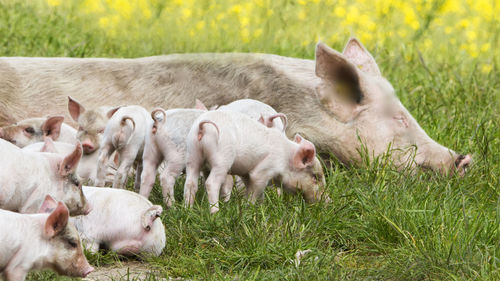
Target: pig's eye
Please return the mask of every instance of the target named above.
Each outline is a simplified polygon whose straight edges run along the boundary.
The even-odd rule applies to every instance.
[[[396,116],[394,116],[393,119],[398,121],[403,127],[408,128],[409,126],[409,125],[406,118],[404,116],[398,115]]]
[[[71,239],[67,240],[68,245],[72,248],[77,248],[77,244],[75,240]]]
[[[25,132],[29,134],[34,134],[35,132],[35,131],[32,127],[28,127],[24,129]]]
[[[104,132],[104,128],[100,129],[97,131],[100,135],[101,134]]]

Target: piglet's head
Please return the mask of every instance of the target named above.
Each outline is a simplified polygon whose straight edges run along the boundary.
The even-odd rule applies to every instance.
[[[75,99],[68,97],[68,109],[72,119],[78,123],[77,139],[81,142],[85,154],[90,154],[98,150],[100,146],[100,140],[105,128],[106,124],[109,119],[108,114],[109,108],[105,107],[101,107],[94,109],[87,109]]]
[[[76,173],[77,167],[82,155],[82,148],[79,142],[77,143],[74,150],[63,158],[56,154],[50,153],[46,155],[49,160],[53,174],[54,185],[56,186],[56,194],[54,194],[57,198],[66,204],[72,216],[89,214],[91,208],[83,193],[82,185]],[[51,140],[46,140],[44,146],[45,147],[51,147]]]
[[[289,170],[282,178],[283,185],[287,190],[292,192],[301,191],[306,202],[310,203],[318,201],[322,196],[325,184],[325,179],[322,167],[320,162],[316,156],[316,151],[314,145],[309,141],[304,139],[298,134],[294,136],[295,148],[291,155],[289,163]]]
[[[24,120],[12,125],[4,127],[0,129],[0,137],[22,148],[23,147],[38,142],[42,142],[45,138],[50,138],[53,140],[57,140],[60,134],[61,126],[64,120],[64,116],[51,116],[53,117],[41,118],[33,118]]]
[[[73,225],[68,222],[69,218],[69,212],[66,206],[61,202],[57,203],[49,194],[42,205],[41,212],[51,212],[44,225],[43,234],[51,252],[50,256],[54,258],[50,262],[51,267],[60,275],[66,275],[76,277],[84,277],[94,270],[88,263],[82,249],[81,241],[77,231]]]

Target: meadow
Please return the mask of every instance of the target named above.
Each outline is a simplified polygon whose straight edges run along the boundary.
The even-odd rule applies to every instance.
[[[163,213],[162,220],[166,227],[167,243],[161,257],[143,257],[143,261],[153,273],[146,279],[175,278],[201,280],[500,280],[500,76],[498,72],[500,57],[500,2],[496,0],[413,0],[375,1],[315,0],[184,1],[136,0],[32,1],[0,0],[0,56],[132,57],[193,52],[260,52],[314,60],[314,46],[319,39],[340,52],[350,35],[358,37],[377,60],[383,74],[393,85],[401,101],[430,136],[441,144],[459,152],[473,154],[474,163],[465,177],[443,175],[421,169],[410,175],[393,169],[386,157],[371,160],[361,167],[345,167],[333,158],[330,165],[325,165],[328,193],[333,203],[306,204],[300,196],[278,196],[274,189],[268,189],[261,204],[252,205],[236,192],[228,203],[222,204],[219,214],[209,215],[205,190],[200,187],[195,208],[185,209],[182,205],[183,178],[176,183],[176,206]],[[118,265],[128,261],[111,253],[101,252],[94,255],[86,253],[93,266]],[[48,272],[31,273],[28,280],[69,280]],[[158,182],[150,199],[155,203],[162,204]],[[295,256],[298,250],[312,250],[298,261]]]

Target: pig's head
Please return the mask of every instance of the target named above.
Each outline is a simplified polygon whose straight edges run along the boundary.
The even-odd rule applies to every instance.
[[[107,113],[109,108],[105,107],[99,107],[95,109],[86,110],[84,106],[74,99],[68,96],[68,109],[72,119],[78,123],[78,127],[77,138],[81,143],[85,154],[90,154],[99,149],[101,137],[104,131],[108,118]]]
[[[60,134],[61,126],[64,120],[64,116],[51,116],[53,117],[41,118],[32,118],[21,121],[13,125],[0,128],[0,137],[22,148],[23,147],[33,143],[40,142],[47,138],[51,138],[53,140],[57,140]]]
[[[387,151],[390,144],[393,164],[397,167],[410,166],[418,166],[432,169],[445,173],[452,173],[456,171],[462,175],[472,159],[470,155],[460,155],[449,149],[437,143],[429,137],[398,99],[392,86],[382,75],[377,64],[372,56],[356,38],[349,40],[342,54],[321,43],[316,46],[316,74],[321,80],[317,88],[318,97],[331,116],[343,124],[346,129],[344,142],[353,148],[360,138],[371,156],[378,156]],[[338,153],[346,159],[356,159],[360,163],[359,145],[355,148],[346,149]]]
[[[76,277],[85,277],[95,269],[89,264],[84,254],[80,238],[76,229],[71,223],[68,223],[69,217],[69,212],[66,206],[62,202],[57,203],[50,195],[47,195],[40,211],[44,213],[51,212],[45,223],[42,236],[46,239],[50,253],[49,257],[53,257],[49,262],[51,268],[55,270],[58,274]]]
[[[289,168],[281,177],[281,182],[286,191],[293,192],[301,191],[306,202],[311,203],[318,201],[322,197],[325,184],[325,179],[322,167],[320,162],[316,156],[316,151],[314,145],[297,134],[295,135],[293,149],[290,155]]]
[[[91,211],[91,207],[83,194],[82,185],[76,173],[77,167],[82,155],[82,148],[79,142],[77,143],[74,150],[63,158],[57,154],[53,153],[48,153],[44,154],[49,160],[51,168],[53,181],[56,188],[56,192],[54,196],[66,204],[72,216],[85,215]],[[51,140],[46,140],[44,147],[51,147]]]

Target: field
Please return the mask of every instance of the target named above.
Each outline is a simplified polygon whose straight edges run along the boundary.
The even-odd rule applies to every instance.
[[[420,170],[412,175],[397,172],[383,157],[362,167],[345,167],[333,158],[332,166],[325,166],[328,193],[333,202],[308,205],[298,196],[286,195],[279,197],[273,189],[268,189],[261,204],[252,205],[236,192],[217,215],[209,215],[205,190],[200,188],[194,209],[182,208],[182,178],[176,184],[176,206],[162,215],[166,227],[167,245],[160,257],[143,257],[143,264],[154,273],[147,280],[177,278],[199,280],[326,280],[500,280],[500,76],[498,71],[500,64],[500,2],[496,0],[333,1],[279,0],[219,1],[101,0],[67,1],[60,0],[34,1],[0,0],[0,56],[136,57],[183,52],[258,52],[313,59],[315,43],[319,40],[340,51],[350,35],[357,36],[377,60],[383,74],[393,85],[401,101],[433,139],[456,151],[473,154],[474,164],[464,178]],[[86,255],[94,266],[117,265],[130,261],[108,253]],[[54,280],[55,273],[31,273],[28,280]],[[160,187],[156,184],[151,201],[161,205]],[[311,250],[298,261],[295,254],[300,250]]]

